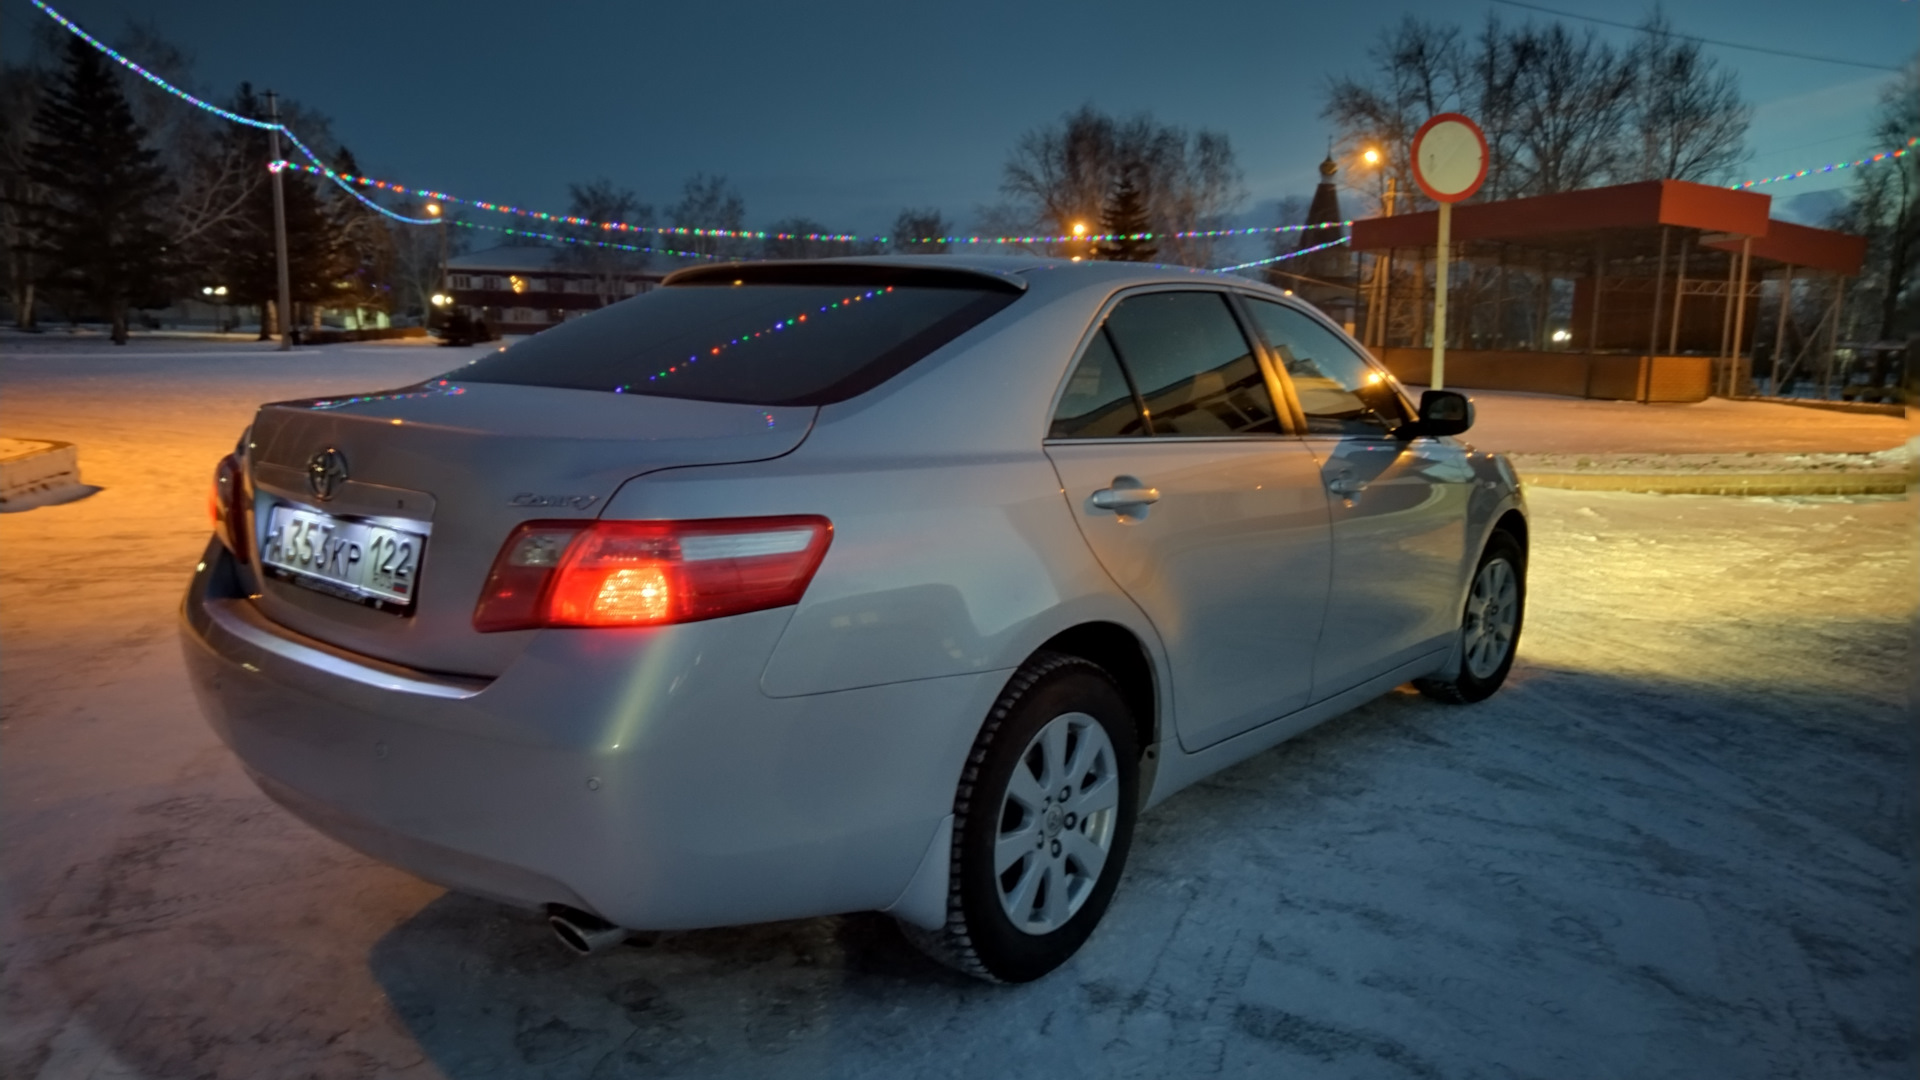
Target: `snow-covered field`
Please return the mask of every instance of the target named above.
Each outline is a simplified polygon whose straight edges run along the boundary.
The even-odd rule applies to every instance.
[[[260,797],[195,713],[176,656],[174,608],[203,540],[207,476],[259,400],[408,382],[464,360],[461,350],[391,345],[341,346],[283,355],[245,345],[0,340],[0,435],[77,442],[89,499],[0,517],[0,1074],[9,1077],[632,1077],[1181,1076],[1688,1078],[1913,1076],[1915,1021],[1914,749],[1906,709],[1916,588],[1914,504],[1902,499],[1749,500],[1540,490],[1534,494],[1530,616],[1513,682],[1484,706],[1451,709],[1395,693],[1181,795],[1145,819],[1114,909],[1081,957],[1037,985],[992,989],[922,961],[883,917],[867,915],[683,934],[582,962],[561,951],[534,917],[444,893],[325,841]]]

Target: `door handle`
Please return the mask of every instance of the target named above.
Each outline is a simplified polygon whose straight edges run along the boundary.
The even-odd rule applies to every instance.
[[[1143,484],[1137,478],[1130,476],[1118,476],[1113,479],[1111,486],[1094,491],[1089,501],[1095,508],[1115,511],[1120,517],[1144,517],[1148,506],[1158,501],[1160,495],[1157,489]]]
[[[1367,481],[1354,478],[1350,476],[1339,476],[1331,479],[1326,483],[1327,488],[1331,493],[1347,497],[1351,497],[1360,493],[1366,489],[1368,485]]]

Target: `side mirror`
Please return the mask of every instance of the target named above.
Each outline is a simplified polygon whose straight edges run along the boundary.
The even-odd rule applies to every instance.
[[[1474,422],[1474,408],[1470,399],[1463,394],[1453,391],[1428,389],[1421,394],[1418,419],[1402,426],[1393,432],[1396,437],[1407,439],[1458,435],[1468,430]]]

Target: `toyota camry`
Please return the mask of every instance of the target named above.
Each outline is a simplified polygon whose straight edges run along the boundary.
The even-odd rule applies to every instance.
[[[1417,402],[1338,327],[1298,299],[1244,279],[1119,263],[932,257],[715,265],[675,272],[662,286],[413,386],[264,406],[213,476],[211,537],[184,601],[184,651],[204,713],[264,792],[326,835],[444,887],[546,912],[561,940],[586,953],[630,934],[874,910],[891,913],[924,951],[978,977],[1015,983],[1044,975],[1085,944],[1116,891],[1137,815],[1185,786],[1405,683],[1454,704],[1485,699],[1508,675],[1522,621],[1528,532],[1520,490],[1508,462],[1460,442],[1474,415],[1463,394],[1430,389]]]

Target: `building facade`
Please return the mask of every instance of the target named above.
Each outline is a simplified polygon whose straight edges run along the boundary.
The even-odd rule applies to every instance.
[[[628,269],[598,274],[562,258],[570,249],[534,246],[504,245],[449,258],[447,289],[452,308],[486,324],[496,334],[531,334],[658,286],[664,273],[645,269]]]

